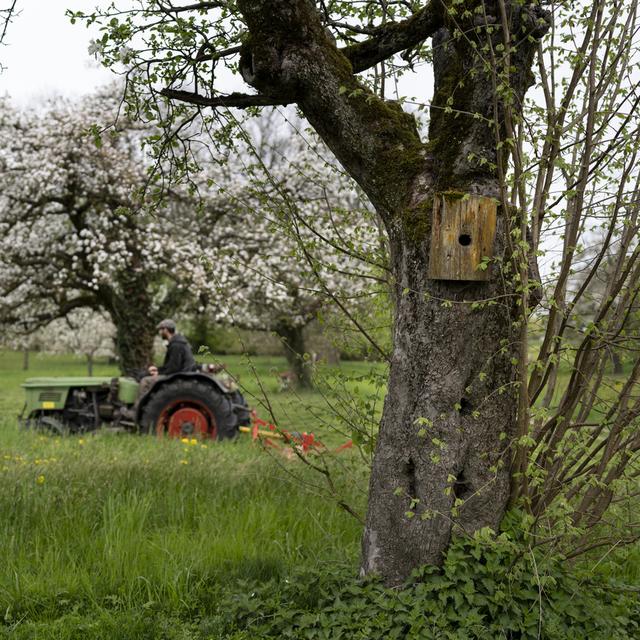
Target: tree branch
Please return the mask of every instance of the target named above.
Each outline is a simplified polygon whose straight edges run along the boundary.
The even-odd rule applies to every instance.
[[[12,19],[16,13],[17,0],[12,0],[11,4],[5,9],[0,10],[0,23],[3,23],[2,28],[0,35],[0,45],[4,42],[9,25]]]
[[[167,7],[160,2],[158,4],[164,13],[173,13],[177,14],[186,12],[206,10],[225,7],[229,4],[227,2],[211,1],[203,1],[201,2],[197,2],[189,5],[175,6],[171,4]]]
[[[360,185],[387,223],[408,206],[410,185],[428,169],[427,151],[418,134],[415,118],[402,110],[400,104],[383,101],[354,77],[352,65],[347,57],[338,50],[326,30],[314,5],[306,0],[273,0],[266,2],[239,0],[238,7],[244,16],[250,35],[240,57],[240,69],[244,79],[261,94],[289,102],[296,102],[308,121],[350,174]],[[389,178],[390,167],[395,174]]]
[[[433,35],[444,24],[441,3],[433,1],[403,22],[384,24],[375,30],[372,37],[362,42],[341,49],[341,53],[349,59],[352,65],[354,73],[359,73],[387,59],[394,54],[414,47]]]
[[[201,106],[210,107],[234,107],[243,109],[256,106],[284,106],[289,103],[281,99],[275,99],[268,96],[246,94],[234,92],[226,96],[222,96],[210,97],[187,91],[165,88],[160,92],[164,97]]]

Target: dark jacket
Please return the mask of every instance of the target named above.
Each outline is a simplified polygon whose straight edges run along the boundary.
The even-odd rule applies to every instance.
[[[196,371],[196,366],[195,361],[189,344],[186,338],[180,334],[175,334],[171,339],[168,344],[164,362],[162,366],[158,368],[159,375],[169,375],[174,373],[183,372]]]

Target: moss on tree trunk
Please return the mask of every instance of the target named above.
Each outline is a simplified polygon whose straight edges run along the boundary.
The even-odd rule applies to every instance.
[[[440,564],[454,532],[470,533],[483,527],[498,527],[510,495],[509,450],[505,443],[515,431],[517,407],[513,358],[516,286],[494,265],[488,282],[455,282],[428,279],[431,219],[434,195],[447,190],[497,198],[500,194],[499,175],[507,166],[502,141],[506,134],[504,103],[508,101],[515,116],[532,79],[531,68],[539,39],[548,27],[548,15],[535,3],[486,1],[430,5],[429,28],[422,39],[433,36],[435,89],[427,143],[420,140],[413,118],[394,103],[378,98],[355,77],[347,57],[354,48],[337,51],[308,0],[238,1],[250,32],[240,63],[245,79],[265,96],[297,103],[315,129],[368,196],[384,223],[390,240],[396,306],[393,355],[388,390],[372,469],[368,512],[362,547],[362,572],[381,574],[388,584],[398,584],[422,563]],[[503,266],[510,262],[507,221],[503,214],[498,216],[494,254]],[[373,35],[365,50],[387,50],[388,40]],[[394,27],[395,38],[403,28]]]
[[[160,318],[151,311],[153,307],[149,288],[145,274],[137,272],[133,272],[129,274],[123,274],[119,283],[119,293],[112,292],[108,300],[107,309],[116,327],[116,337],[115,344],[118,357],[120,370],[124,373],[147,368],[153,362],[153,344],[156,333],[156,325]]]

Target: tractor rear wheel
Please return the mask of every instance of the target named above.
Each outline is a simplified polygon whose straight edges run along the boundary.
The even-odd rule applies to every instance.
[[[195,380],[182,379],[162,386],[156,391],[151,390],[151,396],[145,408],[142,423],[150,432],[162,437],[167,436],[177,438],[204,438],[217,439],[232,438],[237,435],[236,425],[237,421],[230,400],[211,386]]]

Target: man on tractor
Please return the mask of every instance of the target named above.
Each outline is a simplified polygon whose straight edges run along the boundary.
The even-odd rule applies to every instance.
[[[148,375],[141,379],[138,387],[136,400],[132,408],[122,408],[120,414],[124,419],[134,421],[136,417],[141,398],[163,377],[176,373],[197,371],[197,367],[188,341],[182,334],[176,333],[176,323],[171,319],[164,319],[157,326],[160,337],[168,343],[163,366],[150,365],[147,370]]]
[[[176,333],[176,323],[170,319],[164,319],[157,326],[160,336],[167,341],[167,348],[164,363],[161,367],[150,366],[149,371],[150,375],[169,375],[175,373],[192,371],[196,371],[196,365],[189,342],[182,334]]]
[[[186,338],[182,334],[176,333],[176,323],[170,319],[164,319],[157,325],[157,329],[161,338],[167,341],[167,349],[163,365],[159,367],[152,365],[148,367],[148,375],[141,380],[138,395],[140,399],[153,385],[157,381],[159,376],[165,376],[181,372],[191,372],[197,369],[190,345]]]

